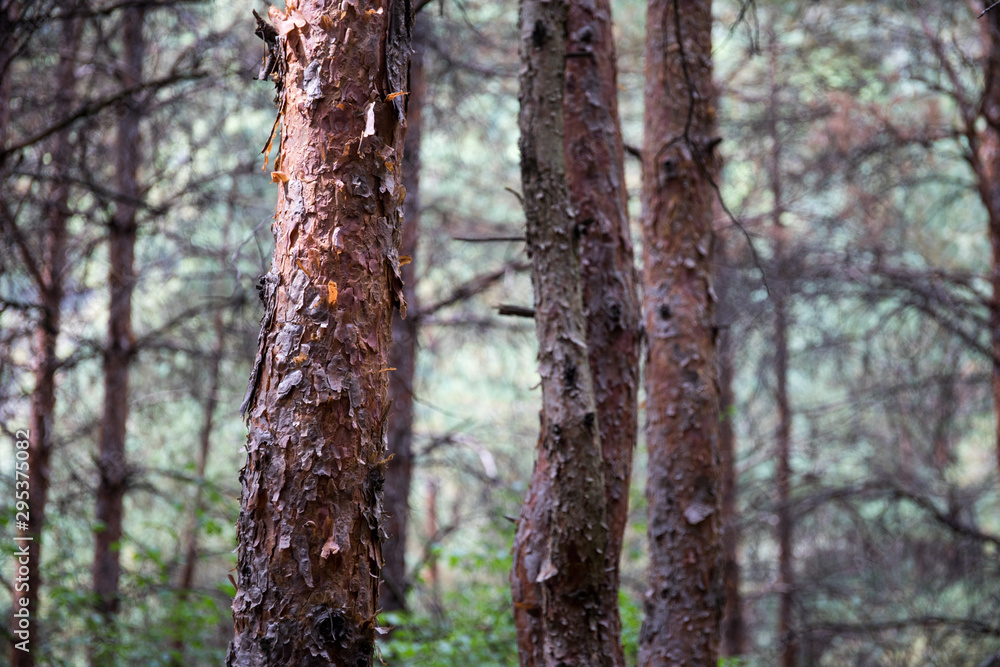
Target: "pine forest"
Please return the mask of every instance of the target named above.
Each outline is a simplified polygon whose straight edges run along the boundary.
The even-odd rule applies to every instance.
[[[277,0],[282,6],[202,0],[0,0],[0,665],[69,667],[504,666],[537,667],[1000,667],[1000,2],[908,0]]]

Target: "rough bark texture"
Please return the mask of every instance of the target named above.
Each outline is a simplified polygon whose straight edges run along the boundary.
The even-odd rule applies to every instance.
[[[389,355],[393,306],[404,310],[398,251],[402,201],[403,97],[391,95],[405,91],[411,17],[408,4],[386,0],[361,6],[344,2],[343,9],[312,0],[270,10],[286,65],[282,95],[283,122],[281,154],[273,175],[279,186],[272,270],[262,281],[266,307],[256,372],[248,396],[249,415],[248,460],[242,472],[242,509],[238,524],[238,591],[233,603],[235,629],[226,664],[241,667],[272,665],[372,665],[384,519],[382,507],[388,403]]]
[[[105,394],[99,449],[93,584],[98,612],[110,623],[119,606],[120,552],[118,546],[122,537],[123,501],[127,485],[126,440],[129,388],[129,368],[133,354],[132,297],[135,280],[133,266],[137,229],[137,205],[140,195],[138,175],[141,162],[140,123],[142,112],[138,100],[134,98],[125,104],[117,126],[115,180],[118,198],[109,229],[109,328],[103,363]],[[131,7],[123,10],[122,27],[123,58],[120,65],[123,87],[136,86],[141,82],[145,48],[143,33],[143,8]],[[102,637],[96,637],[90,661],[95,665],[110,664],[111,657],[106,652]]]
[[[712,153],[716,129],[711,58],[711,2],[707,0],[649,0],[647,26],[643,193],[644,310],[647,341],[646,376],[647,413],[649,581],[639,651],[639,665],[716,665],[722,609],[718,432],[718,405],[713,318],[715,296],[711,288],[715,159]]]
[[[746,650],[745,632],[740,591],[740,569],[738,555],[740,536],[736,505],[737,497],[737,472],[735,462],[735,436],[733,426],[735,400],[733,388],[734,378],[734,348],[731,327],[734,317],[732,301],[726,280],[717,275],[717,289],[720,300],[718,319],[720,331],[718,338],[717,360],[719,371],[719,384],[720,428],[719,432],[721,475],[722,514],[723,584],[725,602],[721,633],[721,656],[726,657],[744,656]],[[724,243],[719,242],[717,266],[724,264]]]
[[[386,468],[385,503],[387,539],[383,549],[385,561],[380,592],[381,608],[386,611],[405,609],[408,586],[405,561],[407,537],[408,504],[412,475],[412,440],[414,413],[413,388],[415,377],[418,333],[417,317],[402,318],[397,311],[393,318],[390,366],[396,370],[390,373],[389,386],[390,407],[388,434],[388,452],[392,457]],[[419,194],[420,149],[422,114],[425,92],[422,37],[425,20],[418,14],[415,18],[412,40],[414,49],[411,58],[409,94],[407,98],[407,129],[403,161],[403,179],[406,195],[404,203],[400,255],[412,258],[416,256],[420,217]],[[412,313],[417,311],[415,271],[412,262],[401,268],[406,302]]]
[[[71,213],[69,209],[69,167],[72,152],[69,131],[56,133],[52,150],[54,175],[48,201],[40,270],[41,284],[36,285],[41,306],[34,334],[33,364],[34,388],[31,396],[28,481],[30,526],[27,530],[18,530],[18,536],[31,539],[20,543],[28,546],[30,557],[28,564],[27,589],[13,596],[12,605],[14,614],[22,607],[18,603],[23,597],[34,624],[32,642],[34,653],[12,649],[11,662],[12,667],[28,667],[35,664],[35,656],[41,643],[38,631],[41,551],[50,476],[54,416],[56,401],[56,375],[59,365],[56,347],[61,328],[61,309],[64,293],[67,223]],[[78,18],[63,21],[61,33],[62,43],[56,75],[56,103],[61,109],[71,106],[75,98],[75,82],[74,69],[81,24]]]
[[[589,351],[603,458],[608,533],[599,622],[603,655],[615,666],[624,665],[618,597],[619,567],[623,536],[628,517],[629,484],[638,425],[637,406],[641,320],[637,289],[637,279],[629,225],[624,169],[624,152],[618,112],[616,62],[609,0],[571,0],[569,9],[564,112],[567,173],[571,197],[580,233],[581,275]]]
[[[536,328],[543,402],[537,460],[515,537],[511,581],[521,665],[608,665],[599,630],[607,535],[603,470],[580,284],[579,235],[571,208],[566,177],[563,120],[564,73],[567,2],[561,1],[521,0],[520,140],[522,180],[527,226],[527,244],[532,260]]]
[[[993,363],[992,386],[994,413],[996,421],[995,442],[998,471],[1000,476],[1000,11],[994,9],[978,20],[983,21],[984,61],[984,89],[981,109],[986,121],[985,127],[978,137],[974,136],[974,121],[966,122],[972,149],[972,160],[980,195],[988,214],[988,231],[992,254],[991,288],[992,294],[989,304]]]

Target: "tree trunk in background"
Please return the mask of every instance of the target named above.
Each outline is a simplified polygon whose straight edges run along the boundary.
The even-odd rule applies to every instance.
[[[17,530],[18,544],[27,547],[30,555],[26,580],[27,588],[13,596],[12,609],[16,617],[22,598],[33,625],[31,643],[34,653],[14,649],[11,654],[11,667],[28,667],[35,664],[35,656],[42,640],[38,628],[40,589],[41,543],[50,479],[53,427],[56,399],[56,374],[59,364],[56,348],[61,328],[61,309],[64,293],[67,223],[71,213],[69,206],[69,166],[72,160],[70,133],[66,130],[56,134],[52,151],[54,175],[49,196],[40,269],[41,284],[37,285],[41,307],[34,334],[33,366],[34,388],[31,397],[28,461],[29,517],[28,528]],[[75,80],[74,71],[81,26],[80,19],[69,19],[62,22],[60,59],[57,67],[55,100],[58,109],[70,108],[75,101]]]
[[[646,380],[647,407],[649,583],[639,649],[639,665],[715,665],[718,658],[722,597],[718,431],[719,422],[714,333],[714,294],[711,289],[716,125],[711,56],[711,0],[649,0],[647,17],[643,187],[644,312],[647,341]]]
[[[536,331],[542,392],[541,430],[536,464],[515,536],[511,582],[521,665],[610,665],[599,632],[607,534],[603,470],[595,402],[588,356],[577,243],[580,234],[572,214],[566,176],[563,105],[568,7],[566,0],[522,0],[520,8],[520,140],[522,183],[527,225],[527,247],[532,259]]]
[[[777,589],[779,593],[779,620],[778,635],[780,646],[782,667],[794,667],[797,663],[798,645],[793,622],[795,589],[792,534],[793,528],[790,503],[791,475],[791,413],[787,387],[788,365],[788,349],[787,339],[788,323],[787,306],[783,292],[785,286],[779,285],[774,296],[775,322],[775,357],[776,391],[775,398],[778,411],[777,445],[776,450],[777,532],[779,555]],[[780,241],[775,248],[775,256],[781,258]]]
[[[385,504],[387,539],[383,549],[385,559],[380,590],[381,607],[384,611],[405,610],[407,586],[405,561],[407,540],[408,504],[412,475],[412,443],[414,412],[413,390],[415,375],[418,333],[415,264],[409,263],[401,268],[406,303],[413,314],[404,320],[396,311],[393,319],[390,361],[389,395],[390,405],[387,451],[392,457],[386,467]],[[420,150],[422,115],[425,95],[423,27],[426,21],[419,13],[415,18],[409,82],[409,94],[406,99],[407,130],[403,158],[403,184],[406,192],[403,211],[401,255],[415,258],[419,234],[420,211],[419,190]]]
[[[382,0],[359,10],[352,4],[333,17],[325,13],[325,3],[311,0],[291,4],[286,13],[272,7],[269,13],[281,37],[279,57],[285,61],[281,152],[272,177],[279,185],[272,270],[262,280],[266,308],[258,354],[247,397],[249,427],[247,464],[242,472],[242,508],[238,524],[238,591],[233,603],[235,632],[226,663],[231,666],[284,665],[371,665],[373,659],[383,523],[382,494],[385,479],[390,340],[394,305],[404,311],[398,251],[402,207],[401,164],[404,137],[403,96],[388,97],[405,91],[411,18],[407,4]]]
[[[986,120],[986,125],[976,138],[975,121],[968,121],[967,131],[973,144],[972,155],[973,165],[981,198],[987,211],[989,222],[988,230],[992,253],[991,287],[992,295],[989,303],[993,364],[992,383],[993,403],[996,428],[995,435],[996,460],[1000,476],[1000,12],[996,8],[981,17],[984,47],[984,88],[981,111]],[[993,4],[987,1],[984,7]]]
[[[14,27],[18,18],[18,2],[11,0],[0,5],[0,151],[5,151],[7,142],[11,95],[10,86],[10,77],[7,73],[14,55],[13,51],[14,45]],[[0,158],[0,177],[4,177],[5,171],[4,166],[5,158]]]
[[[779,596],[779,614],[778,635],[781,667],[793,667],[797,664],[798,646],[794,625],[794,606],[793,519],[791,511],[791,410],[787,386],[788,374],[788,306],[789,280],[785,270],[785,231],[782,220],[784,203],[781,166],[782,156],[782,140],[777,123],[777,114],[780,107],[779,91],[775,76],[778,70],[776,37],[772,34],[770,38],[768,78],[770,101],[767,123],[772,147],[768,171],[773,200],[772,224],[774,237],[773,254],[777,283],[772,294],[774,304],[775,398],[778,414],[778,425],[776,435],[775,485],[777,494],[778,581],[776,586]]]
[[[204,509],[204,498],[205,476],[211,445],[215,413],[217,407],[220,381],[220,368],[223,356],[226,331],[224,325],[222,308],[218,308],[215,313],[213,323],[215,342],[210,354],[208,374],[209,383],[208,392],[204,399],[201,431],[199,435],[199,446],[196,470],[197,485],[191,511],[191,516],[187,530],[182,569],[178,587],[180,604],[184,604],[193,586],[198,560],[198,541],[201,525],[201,516]],[[183,635],[179,634],[175,639],[173,648],[177,655],[172,662],[178,667],[184,665],[184,649],[185,643]],[[180,628],[181,634],[188,628]]]
[[[735,400],[733,388],[734,378],[734,356],[732,326],[735,318],[732,300],[727,277],[716,271],[716,283],[719,299],[718,319],[719,327],[717,358],[719,373],[719,390],[720,423],[719,433],[721,476],[722,512],[723,587],[725,598],[721,638],[721,656],[730,658],[744,655],[746,651],[745,632],[740,591],[740,568],[738,554],[740,535],[736,504],[738,476],[735,461],[735,436],[733,426]],[[727,254],[724,240],[718,239],[716,267],[724,266]]]
[[[110,291],[108,340],[104,352],[105,397],[99,445],[97,501],[93,582],[97,611],[105,619],[101,634],[95,637],[90,662],[96,666],[111,664],[112,646],[104,642],[119,605],[120,554],[119,546],[122,535],[123,502],[127,482],[126,443],[129,389],[129,371],[134,343],[131,320],[132,296],[135,280],[133,265],[137,230],[138,174],[142,158],[140,143],[140,122],[142,114],[137,97],[133,96],[125,105],[117,126],[115,177],[117,193],[116,208],[109,226],[109,270],[108,283]],[[135,86],[141,82],[145,50],[143,35],[144,9],[135,7],[123,9],[122,27],[123,57],[120,65],[123,88]]]
[[[632,459],[637,437],[637,396],[639,380],[640,322],[636,272],[629,225],[624,169],[624,151],[618,112],[616,60],[609,0],[590,2],[571,0],[569,9],[564,110],[567,177],[580,234],[581,276],[589,352],[603,459],[608,535],[598,628],[601,635],[602,655],[611,657],[614,666],[624,666],[618,596],[620,555],[627,518]]]

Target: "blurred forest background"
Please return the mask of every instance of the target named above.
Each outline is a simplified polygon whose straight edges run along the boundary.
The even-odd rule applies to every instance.
[[[983,201],[993,177],[978,158],[983,138],[995,126],[1000,86],[989,65],[991,18],[976,1],[790,2],[716,0],[714,51],[724,166],[716,228],[719,352],[724,408],[733,448],[727,541],[735,548],[725,640],[733,665],[777,664],[780,602],[787,601],[802,665],[979,665],[1000,650],[1000,501],[992,373],[990,215]],[[245,427],[239,413],[255,351],[261,310],[255,282],[268,268],[276,193],[261,153],[275,119],[273,86],[256,80],[263,51],[248,5],[174,0],[0,0],[0,412],[5,452],[13,452],[14,432],[31,427],[39,387],[54,386],[55,409],[44,426],[50,447],[34,652],[39,665],[81,665],[94,636],[110,647],[111,665],[220,665],[233,632],[230,611]],[[508,581],[514,525],[532,471],[540,403],[531,319],[499,315],[498,305],[532,306],[524,247],[517,142],[517,5],[511,0],[422,0],[416,48],[425,76],[419,169],[419,216],[409,322],[416,339],[411,507],[406,555],[406,610],[387,611],[384,622],[398,627],[379,649],[389,665],[514,665],[517,661]],[[637,250],[645,4],[640,0],[613,2],[630,203]],[[625,652],[634,661],[645,589],[645,476],[641,428],[621,570]],[[120,535],[106,547],[121,558],[116,591],[94,590],[95,535],[108,532],[95,507],[115,492],[124,498]],[[4,453],[0,521],[4,536],[14,535],[14,458]],[[108,413],[127,414],[119,455],[110,444]],[[0,609],[7,617],[15,566],[4,558]],[[128,380],[104,396],[109,369],[117,360]],[[108,281],[129,248],[134,246],[134,273]],[[123,306],[123,288],[130,292],[128,327],[108,330]],[[779,550],[778,524],[788,530],[792,549]],[[784,464],[789,484],[775,483]]]

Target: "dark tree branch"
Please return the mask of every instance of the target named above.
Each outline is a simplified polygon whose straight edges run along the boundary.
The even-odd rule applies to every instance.
[[[535,312],[534,308],[525,307],[509,304],[502,304],[497,307],[498,315],[505,316],[510,316],[528,318],[535,318]]]

